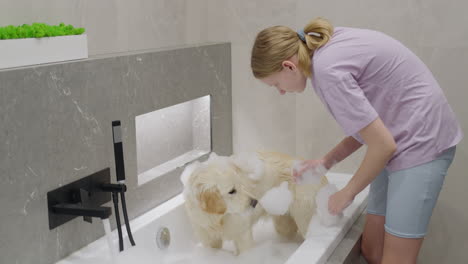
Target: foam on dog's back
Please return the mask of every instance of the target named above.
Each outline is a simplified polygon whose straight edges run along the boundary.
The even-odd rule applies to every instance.
[[[241,152],[243,153],[236,154],[232,156],[232,161],[240,168],[247,173],[247,176],[251,179],[255,181],[258,181],[263,176],[265,168],[264,169],[264,164],[259,158],[257,153],[255,152]]]
[[[266,192],[265,195],[258,201],[261,205],[269,214],[274,215],[284,215],[288,210],[293,198],[292,194],[288,188],[288,182],[282,182],[279,187],[275,187]]]

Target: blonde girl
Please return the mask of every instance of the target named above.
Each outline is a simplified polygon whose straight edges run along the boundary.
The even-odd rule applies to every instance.
[[[345,133],[346,137],[323,157],[319,159],[305,161],[306,168],[296,174],[299,178],[305,169],[323,165],[328,169],[350,155],[363,145],[367,145],[366,154],[358,169],[345,187],[329,198],[329,211],[334,214],[342,212],[363,189],[370,184],[367,214],[362,243],[362,253],[369,263],[400,264],[415,263],[447,171],[454,157],[456,145],[463,137],[459,124],[442,90],[430,71],[418,57],[398,41],[380,32],[364,29],[344,27],[333,27],[326,19],[316,18],[298,32],[282,25],[267,28],[258,33],[252,49],[251,64],[253,75],[262,82],[277,89],[280,94],[303,91],[309,78],[317,95]]]

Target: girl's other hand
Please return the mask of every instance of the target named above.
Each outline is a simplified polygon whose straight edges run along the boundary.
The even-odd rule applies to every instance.
[[[314,173],[322,173],[324,174],[328,169],[325,165],[326,163],[324,159],[319,159],[315,160],[306,160],[301,162],[300,165],[293,168],[293,176],[296,180],[302,177],[303,173],[308,170],[312,170]]]

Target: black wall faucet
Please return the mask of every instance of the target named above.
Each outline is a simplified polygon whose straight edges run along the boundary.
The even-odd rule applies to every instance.
[[[84,220],[88,222],[92,222],[92,217],[104,219],[108,218],[111,214],[111,207],[103,207],[102,205],[110,201],[112,197],[107,193],[102,191],[101,186],[110,182],[110,168],[107,168],[58,188],[47,193],[47,198],[49,214],[49,229],[53,229],[73,219],[78,216],[83,216]]]
[[[82,216],[86,219],[84,220],[89,222],[90,217],[95,217],[103,219],[108,219],[111,214],[111,208],[109,207],[88,207],[78,204],[70,204],[62,203],[52,206],[54,213],[58,214],[62,214],[80,216]]]
[[[125,194],[127,188],[125,184],[125,171],[122,139],[121,122],[118,120],[112,122],[113,141],[116,173],[117,184],[104,184],[100,186],[103,191],[112,192],[112,199],[114,203],[114,207],[117,226],[119,239],[119,250],[123,252],[123,241],[118,204],[118,194],[120,193],[122,204],[122,209],[126,228],[128,237],[132,246],[135,246],[135,244],[130,227],[126,205]]]
[[[69,221],[78,216],[83,216],[84,221],[92,222],[92,217],[97,217],[103,219],[107,219],[111,214],[111,208],[101,206],[111,200],[112,195],[119,238],[119,249],[123,252],[123,241],[118,203],[119,197],[119,193],[122,203],[122,208],[127,234],[133,247],[135,244],[130,227],[126,205],[125,194],[127,187],[125,184],[125,172],[123,151],[121,126],[120,121],[113,121],[112,126],[117,183],[110,183],[110,167],[58,188],[47,193],[47,198],[49,214],[49,229],[53,229]]]

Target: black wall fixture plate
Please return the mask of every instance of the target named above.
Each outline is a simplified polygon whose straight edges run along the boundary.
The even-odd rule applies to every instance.
[[[75,204],[90,208],[98,207],[106,203],[111,201],[111,193],[102,191],[100,185],[110,183],[110,168],[106,168],[102,170],[78,180],[58,188],[47,193],[49,224],[49,229],[51,230],[77,217],[73,215],[59,214],[54,213],[53,206],[60,204]],[[90,222],[91,218],[89,217],[84,217],[85,221]]]

